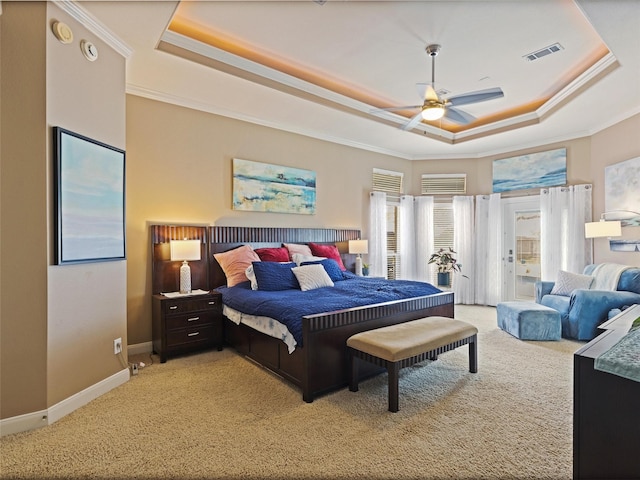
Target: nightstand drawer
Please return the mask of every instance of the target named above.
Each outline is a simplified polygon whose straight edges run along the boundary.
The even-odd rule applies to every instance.
[[[192,328],[167,332],[167,347],[170,348],[189,344],[202,343],[209,343],[213,342],[214,336],[214,330],[213,326],[203,326],[199,328]]]
[[[219,309],[221,306],[220,301],[216,298],[206,297],[208,298],[194,298],[186,300],[184,299],[169,299],[164,301],[163,304],[164,313],[168,315],[177,314],[175,313],[191,312],[201,310]]]
[[[222,302],[220,293],[214,291],[203,295],[170,298],[159,294],[154,295],[152,299],[152,319],[153,351],[159,355],[161,364],[166,362],[169,355],[184,354],[216,346],[218,350],[222,350],[224,337],[223,328]]]
[[[216,314],[210,311],[199,311],[195,312],[191,312],[180,315],[172,315],[166,317],[166,329],[170,330],[182,328],[190,328],[205,325],[211,325],[214,321]]]

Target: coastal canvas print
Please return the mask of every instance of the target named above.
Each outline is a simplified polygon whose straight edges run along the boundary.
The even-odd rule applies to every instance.
[[[496,160],[493,163],[493,193],[517,190],[565,185],[567,176],[566,159],[566,148],[559,149]]]
[[[57,264],[114,260],[125,259],[125,155],[124,151],[59,127],[54,127],[54,149],[56,176],[56,213],[57,247]]]
[[[315,214],[316,204],[316,173],[313,171],[233,158],[233,210],[306,214]]]
[[[620,220],[623,227],[640,227],[640,215],[636,212],[640,212],[640,157],[638,157],[609,166],[605,168],[605,206],[606,220]],[[610,250],[615,251],[640,251],[640,239],[617,238],[610,240]]]

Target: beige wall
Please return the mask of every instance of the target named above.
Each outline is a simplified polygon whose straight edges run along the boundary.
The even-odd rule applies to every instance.
[[[590,139],[586,137],[565,142],[550,144],[538,147],[514,151],[507,154],[489,156],[476,159],[448,159],[444,161],[413,161],[413,183],[410,188],[414,194],[419,194],[420,188],[421,175],[428,173],[467,173],[467,194],[471,195],[486,194],[492,193],[492,166],[494,160],[537,152],[563,148],[567,148],[567,180],[569,184],[591,183],[591,164]],[[518,196],[524,192],[517,192]]]
[[[54,224],[52,126],[60,126],[120,148],[125,148],[125,59],[53,4],[44,2],[3,2],[2,25],[2,238],[2,343],[1,362],[2,368],[1,419],[50,408],[126,368],[126,350],[124,365],[113,352],[113,340],[120,336],[126,344],[126,261],[54,266]],[[50,26],[54,20],[65,21],[74,32],[74,42],[65,46],[53,36]],[[97,62],[86,61],[78,45],[82,38],[96,43],[100,53]]]
[[[0,43],[1,59],[0,95],[2,104],[1,115],[1,180],[0,201],[2,239],[0,250],[1,277],[0,348],[0,417],[4,418],[23,413],[41,410],[47,407],[47,291],[46,272],[48,260],[47,205],[47,193],[46,78],[46,10],[39,3],[26,3],[18,7],[15,3],[3,2],[3,11],[0,20],[2,26]]]
[[[127,367],[113,352],[113,340],[120,337],[126,345],[126,261],[78,264],[74,265],[54,265],[53,248],[54,242],[50,242],[50,264],[48,272],[49,307],[48,314],[48,404],[53,405]],[[74,34],[73,44],[65,45],[56,40],[49,30],[47,36],[47,59],[51,67],[47,71],[47,127],[59,126],[122,149],[126,149],[125,108],[125,59],[93,34],[54,5],[48,3],[48,16],[50,20],[62,20],[73,28]],[[89,40],[98,47],[99,57],[95,62],[88,62],[80,51],[79,43],[81,39]],[[48,167],[53,165],[52,149],[50,144]],[[49,185],[53,184],[53,170],[49,168]],[[55,211],[50,208],[48,218],[53,219]],[[54,231],[51,224],[49,230],[51,239]]]
[[[593,219],[597,221],[605,210],[605,194],[604,171],[607,166],[635,158],[640,157],[640,113],[611,127],[601,131],[591,137],[592,163],[592,173],[594,186],[593,199]],[[607,239],[594,239],[594,257],[597,262],[611,262],[629,265],[640,266],[640,254],[632,252],[616,252],[610,251]],[[640,238],[640,227],[623,227],[623,238],[634,239]],[[636,191],[636,197],[640,207],[640,179],[629,179],[635,181]]]
[[[130,95],[127,99],[127,166],[128,314],[128,336],[130,345],[151,341],[151,283],[150,244],[148,225],[154,223],[185,223],[229,225],[366,228],[368,221],[367,201],[373,167],[405,172],[410,182],[412,162],[331,143]],[[232,158],[237,158],[315,170],[317,177],[317,210],[315,215],[298,215],[234,211],[231,207]]]

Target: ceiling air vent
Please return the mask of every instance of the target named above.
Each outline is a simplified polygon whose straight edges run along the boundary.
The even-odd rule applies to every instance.
[[[551,54],[556,53],[564,49],[558,42],[554,44],[537,51],[528,54],[522,57],[529,61],[533,61]]]
[[[465,194],[466,190],[466,174],[422,174],[421,181],[421,194],[426,195],[435,195],[439,194],[458,195]]]

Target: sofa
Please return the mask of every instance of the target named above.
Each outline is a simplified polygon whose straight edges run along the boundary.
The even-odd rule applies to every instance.
[[[589,341],[597,336],[599,325],[625,308],[634,304],[640,304],[640,267],[627,267],[620,273],[616,287],[609,289],[600,289],[595,276],[605,269],[601,267],[614,266],[610,264],[603,264],[598,268],[598,264],[586,265],[583,275],[573,275],[563,271],[565,281],[568,275],[572,275],[578,286],[581,281],[583,287],[559,292],[553,290],[557,282],[545,281],[539,281],[535,283],[535,299],[536,303],[552,308],[561,314],[562,336],[566,338]],[[589,277],[593,277],[593,281],[589,285]],[[565,285],[571,285],[571,281],[566,281]]]

